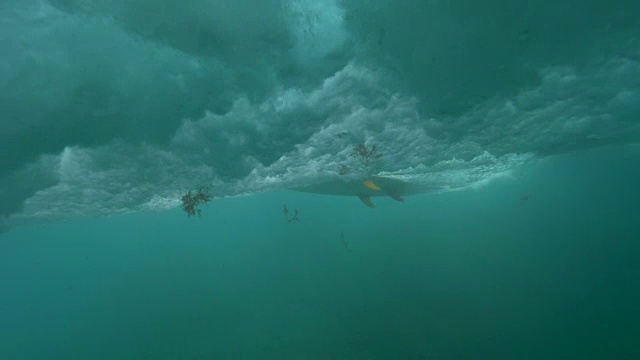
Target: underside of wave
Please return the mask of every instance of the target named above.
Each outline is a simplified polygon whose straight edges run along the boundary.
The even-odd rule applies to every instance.
[[[394,172],[381,172],[375,175],[350,177],[337,177],[330,180],[317,183],[289,187],[291,190],[326,195],[345,196],[356,196],[361,198],[368,206],[373,207],[366,198],[388,196],[399,201],[404,201],[404,197],[414,195],[449,192],[482,187],[499,178],[512,177],[514,171],[534,158],[533,154],[511,154],[500,157],[495,157],[486,152],[468,161],[457,159],[442,161],[432,166],[421,165]]]
[[[357,174],[346,176],[338,175],[332,168],[309,175],[288,173],[284,174],[268,171],[235,182],[216,182],[209,188],[214,202],[219,198],[247,196],[270,191],[290,190],[321,195],[352,196],[361,198],[366,206],[373,207],[367,199],[371,197],[387,196],[402,202],[406,196],[454,191],[480,187],[490,182],[494,179],[512,175],[513,171],[533,158],[533,154],[512,154],[496,157],[487,152],[469,160],[455,159],[439,162],[431,166],[421,164],[398,171],[388,172],[382,171],[370,176]],[[55,187],[40,191],[25,201],[21,212],[0,218],[0,231],[5,231],[16,226],[35,223],[60,221],[65,219],[90,216],[95,217],[146,211],[164,211],[180,207],[184,190],[175,185],[184,182],[184,178],[172,184],[160,184],[153,186],[142,184],[135,190],[137,198],[105,196],[98,191],[84,190],[82,198],[66,197],[64,190]]]

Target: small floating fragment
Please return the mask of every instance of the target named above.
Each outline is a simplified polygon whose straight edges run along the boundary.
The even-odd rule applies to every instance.
[[[290,218],[288,217],[289,211],[285,203],[283,208],[283,212],[286,220],[290,223],[291,222],[297,222],[301,220],[298,217],[299,211],[296,207],[296,209],[294,209],[294,215]]]
[[[298,222],[299,220],[298,216],[299,212],[298,208],[294,209],[294,213],[293,217],[288,220],[288,222]]]
[[[344,247],[346,251],[351,252],[348,241],[346,240],[344,235],[344,231],[341,231],[340,240]]]

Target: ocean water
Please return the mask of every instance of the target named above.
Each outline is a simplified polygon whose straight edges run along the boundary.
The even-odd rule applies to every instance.
[[[640,75],[640,2],[618,0],[534,2],[507,0],[371,0],[163,1],[3,0],[0,7],[0,359],[640,359]],[[183,194],[204,187],[212,198],[197,217],[183,212]],[[359,145],[379,152],[364,157],[353,153]]]

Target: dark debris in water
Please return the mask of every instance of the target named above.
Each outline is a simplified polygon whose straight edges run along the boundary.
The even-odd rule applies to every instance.
[[[212,197],[209,192],[208,188],[201,187],[194,191],[188,191],[183,195],[181,199],[182,205],[183,210],[187,213],[188,217],[196,215],[201,216],[201,205],[206,205],[210,201]]]
[[[294,213],[292,217],[290,219],[289,216],[289,211],[286,204],[284,204],[283,212],[286,220],[290,223],[291,222],[297,222],[301,220],[298,217],[299,211],[296,207],[296,209],[294,209]]]

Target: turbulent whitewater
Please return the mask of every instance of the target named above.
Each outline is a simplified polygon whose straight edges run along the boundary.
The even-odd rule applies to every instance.
[[[0,225],[6,228],[21,223],[70,217],[168,209],[179,206],[182,192],[209,183],[214,197],[244,195],[265,191],[317,186],[343,180],[339,167],[355,161],[350,155],[357,144],[377,145],[383,155],[371,173],[407,182],[415,195],[477,187],[499,177],[516,178],[529,163],[550,155],[640,141],[640,24],[630,14],[640,13],[640,4],[574,3],[586,12],[578,21],[547,16],[557,11],[554,4],[523,5],[509,0],[482,5],[474,1],[376,1],[312,1],[304,0],[238,1],[230,8],[223,2],[195,1],[188,8],[176,0],[153,6],[142,0],[123,2],[66,0],[8,0],[0,4],[0,44],[3,54],[0,66],[1,149],[4,157],[0,169]]]

